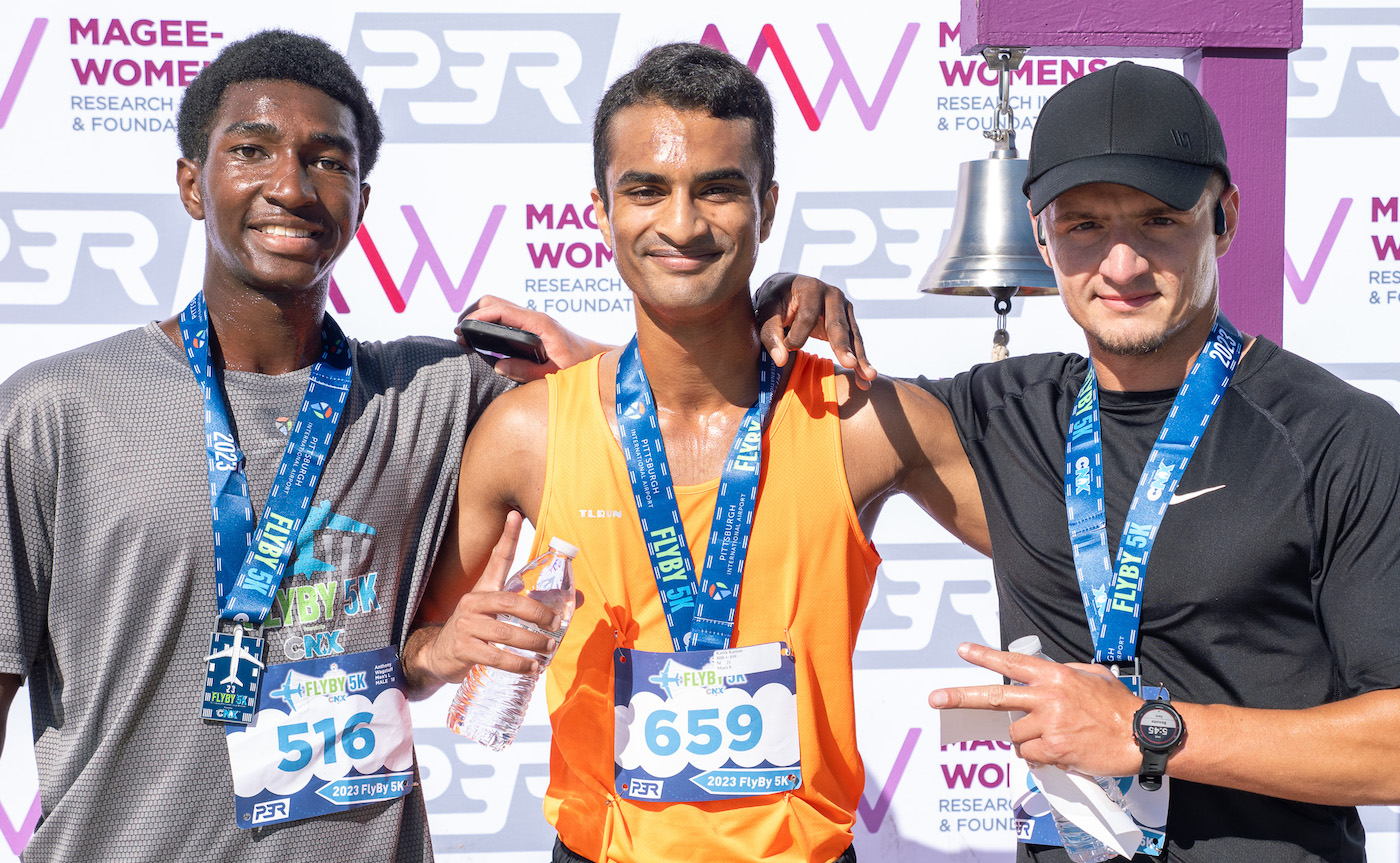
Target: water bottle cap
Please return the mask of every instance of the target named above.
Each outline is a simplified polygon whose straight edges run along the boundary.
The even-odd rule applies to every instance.
[[[550,540],[550,548],[570,558],[575,558],[579,553],[579,549],[573,545],[559,538],[555,537]]]
[[[1035,635],[1027,635],[1013,641],[1009,644],[1007,649],[1009,652],[1034,656],[1042,653],[1042,645],[1039,636]]]

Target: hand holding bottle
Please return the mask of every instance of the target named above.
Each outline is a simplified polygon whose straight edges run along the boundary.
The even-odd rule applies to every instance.
[[[434,687],[442,683],[458,684],[475,665],[484,665],[518,673],[530,673],[538,666],[532,655],[547,650],[549,639],[540,631],[555,631],[559,625],[557,612],[532,597],[502,589],[508,578],[523,519],[517,512],[511,512],[483,573],[471,590],[460,598],[448,619],[434,630],[414,656],[414,668],[432,681]],[[507,616],[528,624],[531,628],[513,625],[500,619]]]
[[[545,640],[539,648],[525,648],[499,645],[501,650],[534,662],[531,670],[519,673],[496,665],[478,664],[469,670],[455,696],[448,715],[448,728],[498,751],[511,743],[522,722],[537,680],[564,635],[575,605],[575,593],[572,562],[579,551],[567,542],[554,537],[548,550],[511,576],[502,586],[503,592],[530,599],[550,610],[555,617],[550,630],[507,613],[496,623],[520,628]]]

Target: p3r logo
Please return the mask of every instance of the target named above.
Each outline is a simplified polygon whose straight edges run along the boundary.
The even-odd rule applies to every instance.
[[[984,298],[949,297],[930,304],[917,290],[917,283],[940,249],[951,221],[956,195],[953,191],[924,191],[808,192],[796,193],[779,267],[781,271],[805,273],[844,288],[852,299],[861,318],[959,317],[985,317],[988,305]]]
[[[285,820],[291,816],[289,802],[285,797],[255,804],[252,811],[252,824],[261,824]]]
[[[492,753],[447,730],[420,721],[415,723],[414,742],[424,799],[435,823],[451,822],[454,835],[470,834],[471,850],[478,855],[514,854],[518,860],[528,855],[538,858],[540,849],[549,847],[556,835],[538,815],[542,798],[549,781],[549,739],[547,727],[534,726],[528,719],[513,744],[500,753]]]
[[[7,194],[0,205],[0,320],[18,323],[139,323],[166,316],[172,306],[191,224],[175,195],[102,194],[15,194]]]
[[[1400,136],[1400,31],[1400,8],[1326,8],[1304,10],[1304,46],[1292,54],[1289,61],[1288,134],[1295,137],[1321,137]]]
[[[590,140],[593,108],[602,91],[617,29],[618,14],[448,14],[360,13],[355,16],[347,57],[380,110],[389,139],[399,143],[516,142],[575,142]]]

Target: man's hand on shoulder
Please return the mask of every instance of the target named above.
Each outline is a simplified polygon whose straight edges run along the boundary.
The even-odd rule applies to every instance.
[[[790,273],[780,273],[772,275],[761,285],[754,298],[761,341],[779,367],[786,365],[789,352],[801,348],[810,336],[827,341],[839,365],[854,372],[854,381],[859,388],[868,389],[878,373],[868,359],[852,304],[840,289],[814,278]]]
[[[459,322],[469,319],[501,324],[534,333],[540,337],[548,362],[539,364],[527,359],[506,358],[495,361],[494,368],[498,374],[519,382],[537,380],[548,374],[571,366],[607,350],[609,346],[586,338],[565,328],[549,315],[491,295],[485,295],[470,305],[459,318]],[[458,329],[458,343],[470,350],[471,346]]]
[[[855,372],[856,385],[865,390],[878,374],[869,361],[851,303],[840,289],[808,276],[780,273],[766,280],[755,297],[761,342],[779,367],[785,366],[792,351],[801,348],[810,336],[828,341],[839,364]],[[527,359],[505,358],[494,361],[495,372],[518,382],[536,380],[616,347],[589,339],[565,328],[551,316],[487,294],[469,306],[458,319],[502,324],[539,335],[548,361],[542,365]],[[465,350],[472,348],[459,329],[456,338]]]

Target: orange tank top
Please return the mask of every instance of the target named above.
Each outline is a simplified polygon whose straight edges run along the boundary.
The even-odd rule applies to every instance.
[[[783,863],[827,863],[848,848],[864,775],[856,744],[852,684],[852,653],[880,559],[860,527],[845,476],[832,363],[800,352],[764,437],[762,474],[732,646],[785,642],[795,654],[800,752],[805,784],[793,792],[702,803],[650,803],[621,798],[614,789],[613,649],[619,647],[665,652],[672,647],[619,446],[600,403],[597,358],[550,376],[547,471],[536,534],[535,555],[556,535],[580,547],[575,579],[585,598],[548,670],[546,687],[553,734],[545,814],[570,849],[598,863],[653,863],[694,859]],[[714,481],[675,489],[692,556],[703,561],[719,483]]]

